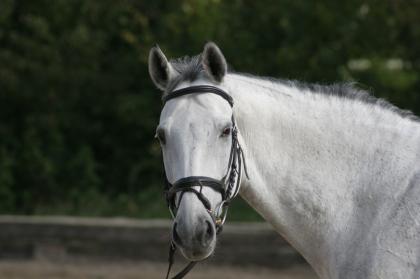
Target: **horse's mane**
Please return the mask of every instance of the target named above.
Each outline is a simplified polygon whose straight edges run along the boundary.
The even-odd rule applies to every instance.
[[[348,82],[336,83],[327,85],[315,83],[303,82],[301,81],[278,78],[255,76],[247,73],[235,73],[244,76],[251,77],[257,79],[269,81],[275,84],[277,83],[289,87],[296,88],[303,92],[308,92],[312,94],[319,94],[329,96],[336,96],[344,99],[360,101],[360,102],[379,107],[385,110],[388,110],[393,112],[404,118],[406,118],[420,122],[420,118],[411,112],[412,111],[402,109],[394,105],[385,99],[376,97],[369,91],[359,88],[357,82]]]
[[[256,76],[251,74],[235,72],[229,65],[228,69],[228,73],[235,74],[256,79],[264,80],[290,87],[296,88],[304,92],[309,92],[313,94],[320,94],[330,96],[335,96],[351,100],[355,100],[375,106],[378,106],[383,109],[391,111],[405,118],[420,122],[420,118],[412,113],[411,111],[401,109],[384,99],[376,97],[369,92],[358,87],[356,82],[338,83],[327,85],[277,78]],[[168,94],[180,83],[184,81],[189,81],[191,82],[199,78],[203,77],[204,69],[201,62],[201,54],[194,56],[186,56],[170,60],[170,62],[173,67],[179,74],[179,76],[170,82],[164,95],[164,96]]]

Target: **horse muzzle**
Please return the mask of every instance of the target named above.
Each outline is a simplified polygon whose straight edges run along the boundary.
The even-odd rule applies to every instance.
[[[175,222],[173,226],[172,235],[173,241],[177,247],[181,250],[182,254],[188,259],[192,261],[199,261],[204,259],[210,256],[213,252],[215,247],[216,239],[216,230],[215,225],[213,221],[210,216],[203,216],[200,218],[198,218],[197,223],[193,225],[184,223],[180,221]]]

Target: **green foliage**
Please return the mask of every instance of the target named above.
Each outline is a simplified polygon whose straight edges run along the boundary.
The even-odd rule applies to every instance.
[[[0,213],[39,214],[116,215],[145,217],[168,216],[161,195],[161,167],[160,150],[152,138],[161,106],[160,97],[149,80],[147,69],[148,50],[157,41],[170,57],[200,52],[206,40],[214,40],[219,44],[231,64],[239,71],[316,82],[357,81],[362,86],[404,108],[420,113],[420,23],[416,12],[420,10],[420,1],[315,1],[179,0],[131,1],[94,0],[90,1],[2,0],[0,4]],[[235,219],[257,219],[238,201]]]

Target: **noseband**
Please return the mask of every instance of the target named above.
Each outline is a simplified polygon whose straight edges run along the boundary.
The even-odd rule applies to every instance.
[[[211,217],[215,225],[217,234],[221,232],[226,218],[229,205],[231,200],[238,195],[240,187],[240,182],[243,168],[247,177],[248,175],[243,152],[238,140],[238,132],[233,114],[230,122],[232,122],[231,133],[231,147],[227,171],[225,175],[220,179],[203,176],[191,176],[182,178],[176,181],[172,185],[168,180],[165,173],[165,193],[167,204],[173,218],[175,218],[175,213],[177,209],[176,202],[176,193],[180,194],[178,205],[186,192],[194,193],[202,203]],[[232,97],[224,91],[214,86],[205,85],[189,87],[177,90],[170,93],[163,98],[163,103],[175,98],[190,94],[205,94],[209,93],[218,95],[224,98],[232,108],[234,103]],[[213,212],[210,201],[202,194],[203,187],[208,187],[220,193],[222,197],[221,202]],[[171,267],[173,263],[173,258],[176,248],[175,244],[171,241],[169,257],[169,266],[166,279],[168,279]],[[197,262],[192,262],[172,279],[182,279],[192,268]],[[193,187],[200,187],[198,190]]]

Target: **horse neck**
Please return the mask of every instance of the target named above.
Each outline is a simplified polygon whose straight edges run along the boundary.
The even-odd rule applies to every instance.
[[[301,253],[321,276],[326,278],[333,277],[335,262],[346,244],[347,234],[353,233],[351,227],[356,225],[354,214],[363,214],[355,203],[362,191],[373,199],[384,190],[384,182],[397,180],[407,174],[403,171],[406,165],[390,167],[388,163],[397,155],[392,151],[399,149],[395,142],[396,134],[404,134],[404,128],[408,129],[412,122],[384,112],[381,117],[387,119],[390,124],[382,126],[375,122],[379,115],[368,116],[362,104],[349,104],[347,108],[337,97],[330,100],[321,95],[308,95],[293,87],[241,75],[229,74],[225,79],[225,84],[235,100],[235,112],[251,179],[243,181],[241,196],[251,204],[267,221]],[[369,181],[370,173],[376,171],[382,176]],[[373,164],[370,156],[374,154],[381,164]],[[404,149],[400,147],[400,156],[409,156]],[[369,201],[374,206],[383,206],[380,202]],[[398,125],[404,127],[397,131],[390,128]],[[359,115],[354,115],[354,109],[359,109]],[[369,191],[365,189],[366,183],[370,185]],[[393,149],[385,143],[393,143]],[[414,141],[420,139],[418,132]],[[407,141],[400,144],[408,145]]]

